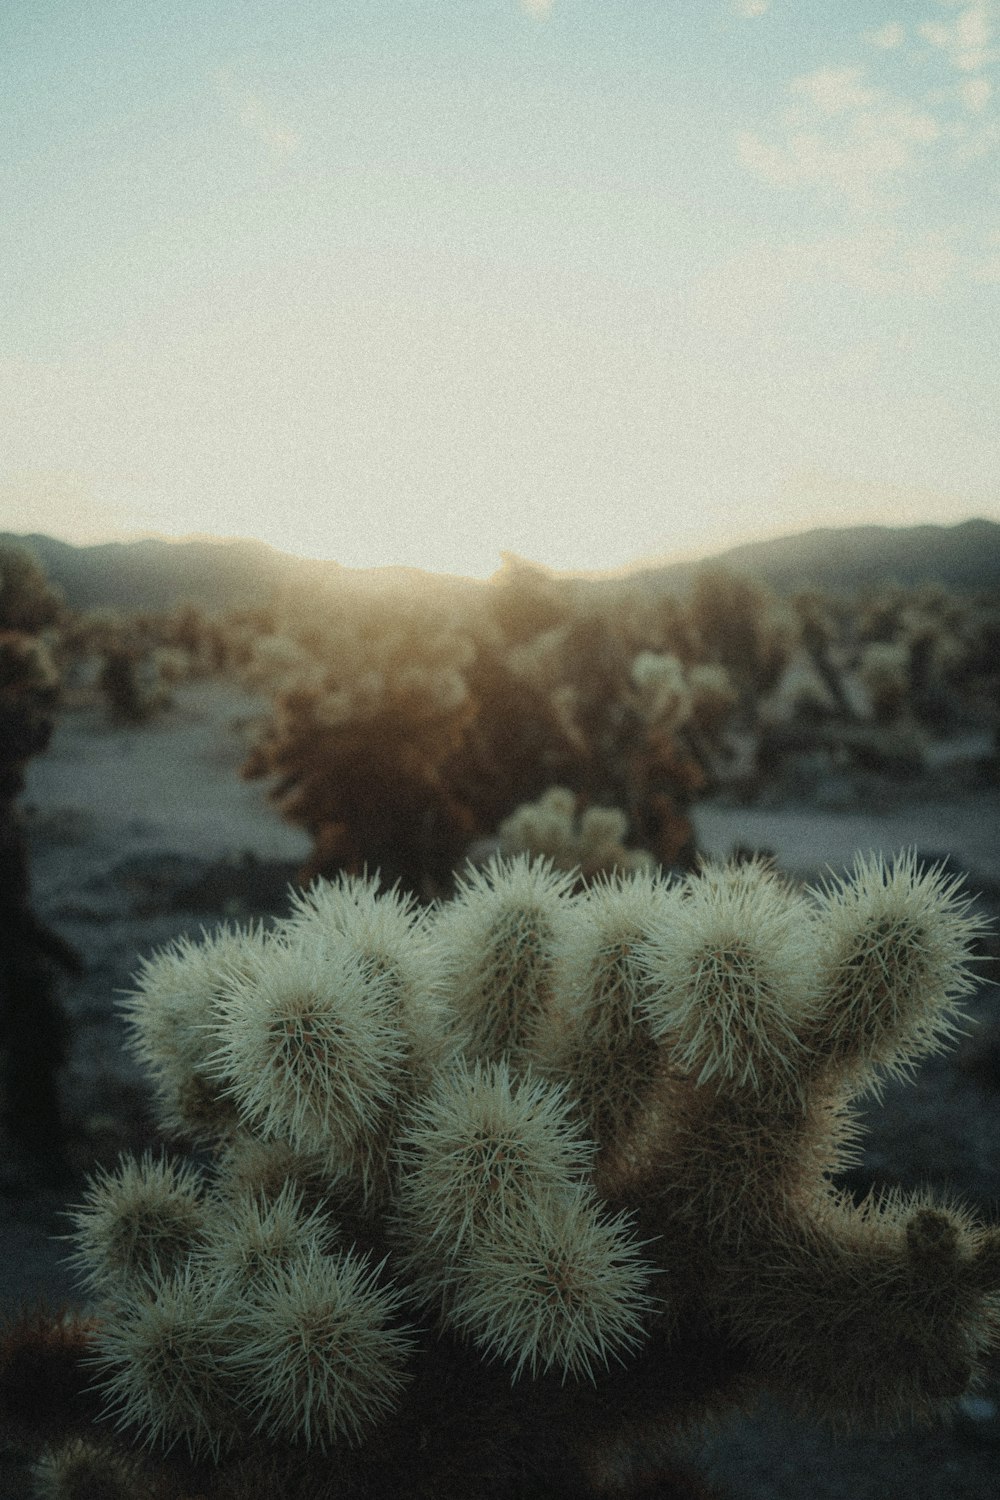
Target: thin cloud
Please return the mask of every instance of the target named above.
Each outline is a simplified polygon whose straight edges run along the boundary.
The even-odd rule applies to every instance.
[[[745,19],[756,19],[769,12],[771,0],[733,0],[733,10],[741,17]]]
[[[818,280],[845,283],[873,292],[906,292],[933,297],[952,285],[994,284],[998,271],[998,247],[981,212],[965,200],[947,208],[948,179],[966,177],[974,163],[990,161],[1000,146],[996,91],[987,71],[998,56],[995,45],[1000,0],[977,0],[960,8],[950,0],[938,0],[952,10],[908,31],[896,21],[862,35],[859,42],[886,54],[898,51],[921,68],[908,71],[913,82],[901,92],[898,70],[881,72],[875,60],[818,68],[788,80],[783,107],[764,125],[741,132],[736,139],[737,156],[750,173],[777,188],[820,196],[843,214],[842,230],[811,241],[770,247],[770,276],[778,283]],[[920,183],[939,183],[941,210],[918,225],[911,210]],[[937,84],[928,87],[928,70],[936,59]]]
[[[281,120],[254,89],[228,69],[223,69],[216,77],[217,93],[231,114],[247,132],[276,155],[284,157],[294,154],[300,147],[301,139],[298,133]]]
[[[867,68],[858,63],[818,68],[790,80],[786,108],[767,128],[744,130],[737,139],[738,156],[749,171],[778,187],[813,187],[857,210],[892,206],[887,194],[903,192],[906,177],[919,170],[948,170],[988,154],[996,144],[995,89],[987,71],[999,60],[1000,0],[938,0],[939,14],[909,31],[897,20],[861,34],[861,41],[884,54],[899,51],[922,66],[911,87],[901,93],[872,81]],[[936,56],[940,84],[935,88],[920,82]]]
[[[800,287],[843,286],[870,296],[901,295],[931,300],[962,284],[992,285],[1000,282],[1000,232],[982,238],[954,223],[909,235],[897,226],[871,223],[849,231],[757,248],[753,258],[727,259],[705,273],[699,281],[698,307],[705,322],[730,335],[766,327]]]
[[[942,134],[940,121],[926,109],[906,99],[868,85],[859,66],[839,69],[825,68],[790,80],[789,91],[796,103],[782,118],[774,139],[749,130],[738,136],[737,148],[742,163],[755,174],[779,187],[814,187],[856,208],[873,208],[893,179],[914,168]]]
[[[555,0],[519,0],[521,10],[528,15],[538,19],[545,19],[551,14]]]
[[[959,95],[965,108],[973,113],[980,114],[987,108],[993,93],[992,86],[989,80],[984,77],[980,77],[972,79],[963,80],[958,89]]]
[[[903,46],[906,40],[906,28],[900,23],[888,23],[884,26],[864,34],[864,40],[870,45],[882,51],[889,51],[898,49]]]
[[[942,52],[953,67],[962,72],[977,72],[999,60],[1000,54],[995,46],[997,11],[995,0],[979,0],[963,9],[952,22],[929,20],[918,25],[918,33],[933,48]]]
[[[857,65],[839,68],[823,68],[793,79],[790,86],[792,91],[806,97],[822,114],[829,115],[841,114],[866,108],[876,101],[877,93],[863,83],[863,69]]]
[[[972,278],[980,284],[1000,285],[1000,232],[994,232],[989,237],[988,242],[977,259],[972,269]]]

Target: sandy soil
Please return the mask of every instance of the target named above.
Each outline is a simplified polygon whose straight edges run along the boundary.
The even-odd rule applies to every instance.
[[[65,1103],[80,1167],[144,1140],[144,1084],[124,1052],[112,997],[129,984],[139,956],[182,932],[196,933],[220,920],[279,911],[297,864],[309,849],[306,835],[282,822],[260,784],[240,781],[238,772],[261,703],[230,685],[200,682],[179,688],[174,705],[154,723],[133,730],[110,726],[99,706],[78,706],[63,714],[48,752],[31,763],[23,804],[31,845],[35,904],[39,914],[80,951],[87,969],[62,990],[74,1027],[72,1058],[63,1078]],[[771,849],[782,869],[807,879],[847,865],[857,849],[897,850],[912,845],[930,858],[948,857],[994,916],[1000,906],[1000,790],[974,771],[974,745],[941,746],[926,778],[903,786],[847,784],[827,788],[825,798],[774,795],[752,807],[704,803],[694,819],[703,850],[722,855],[739,843]],[[747,1500],[776,1500],[780,1497],[993,1500],[1000,1494],[1000,1379],[995,1379],[945,1427],[886,1438],[836,1439],[773,1408],[726,1422],[698,1445],[700,1464],[722,1493]],[[954,1056],[925,1064],[913,1085],[891,1089],[867,1114],[871,1134],[852,1185],[929,1183],[961,1194],[991,1219],[1000,1218],[1000,1039],[991,992],[985,986],[970,1007],[981,1024]],[[53,1236],[66,1229],[61,1213],[80,1191],[39,1191],[22,1165],[8,1157],[0,1167],[0,1302],[10,1308],[37,1294],[73,1300],[76,1294]],[[24,1471],[0,1461],[0,1496],[27,1495]],[[995,941],[991,969],[1000,977]]]

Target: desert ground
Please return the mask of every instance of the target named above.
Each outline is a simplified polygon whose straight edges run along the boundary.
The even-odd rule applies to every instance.
[[[0,1297],[7,1309],[38,1296],[80,1301],[64,1259],[65,1208],[79,1199],[88,1166],[152,1142],[142,1078],[124,1049],[114,995],[129,986],[140,957],[181,933],[196,934],[224,919],[238,921],[280,913],[297,866],[309,850],[308,836],[281,820],[261,783],[242,781],[238,773],[264,704],[231,684],[197,680],[178,687],[171,706],[150,723],[130,729],[111,725],[100,702],[84,701],[63,708],[51,745],[30,763],[22,807],[31,850],[34,903],[39,916],[77,949],[85,964],[81,977],[62,981],[61,993],[73,1026],[71,1057],[62,1079],[64,1112],[71,1131],[75,1178],[64,1188],[40,1188],[27,1164],[7,1152],[0,1168]],[[718,796],[694,809],[698,845],[707,855],[725,855],[738,844],[772,851],[780,870],[807,881],[848,865],[856,851],[915,849],[964,873],[985,914],[1000,915],[1000,787],[981,768],[982,744],[964,740],[936,745],[927,773],[906,783],[830,782],[773,789],[749,808]],[[836,1437],[769,1407],[724,1421],[696,1441],[700,1469],[722,1494],[741,1500],[814,1499],[994,1500],[1000,1489],[1000,1362],[982,1392],[965,1400],[950,1424],[888,1437]],[[970,1033],[949,1057],[929,1060],[909,1086],[892,1086],[868,1108],[866,1148],[851,1187],[929,1184],[974,1205],[990,1221],[1000,1216],[1000,1030],[991,978],[1000,978],[996,932],[984,941],[983,984],[969,1005]],[[29,1496],[28,1476],[9,1454],[0,1468],[0,1496]]]

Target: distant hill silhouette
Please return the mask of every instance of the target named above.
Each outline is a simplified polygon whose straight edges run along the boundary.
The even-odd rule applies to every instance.
[[[836,593],[850,594],[895,583],[909,587],[933,581],[963,594],[984,591],[1000,592],[1000,523],[984,519],[972,519],[952,526],[922,525],[901,528],[873,525],[844,528],[819,528],[766,541],[741,545],[700,561],[652,568],[643,573],[650,583],[668,580],[680,590],[687,586],[697,570],[708,563],[746,574],[784,594],[802,587],[816,587]]]
[[[16,535],[4,533],[0,540],[27,546],[38,558],[50,579],[61,588],[70,606],[80,609],[107,607],[129,611],[169,609],[181,601],[190,601],[209,609],[248,608],[267,601],[276,587],[290,577],[296,565],[308,566],[259,542],[250,540],[169,542],[160,538],[77,547],[43,534]]]
[[[340,577],[383,587],[462,592],[479,587],[470,580],[408,568],[348,570],[336,563],[305,561],[253,540],[174,542],[158,539],[77,547],[42,534],[0,534],[0,540],[29,547],[74,608],[114,607],[127,611],[168,609],[185,600],[214,611],[266,605],[277,589],[311,589],[318,581]],[[811,586],[846,595],[895,583],[908,587],[931,581],[962,593],[991,592],[1000,596],[1000,523],[975,518],[953,526],[821,528],[768,541],[742,545],[697,561],[638,568],[625,579],[618,575],[589,580],[594,589],[630,587],[684,593],[699,568],[716,565],[746,575],[781,592]]]

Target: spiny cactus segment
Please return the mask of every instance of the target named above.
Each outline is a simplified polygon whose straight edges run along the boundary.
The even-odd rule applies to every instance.
[[[650,851],[625,847],[628,824],[627,816],[618,808],[593,805],[578,811],[576,795],[566,787],[552,786],[534,803],[523,803],[499,826],[497,840],[500,854],[508,857],[520,853],[549,859],[558,869],[578,871],[583,880],[603,873],[652,869],[655,863]]]
[[[851,1101],[951,1039],[980,925],[958,882],[903,857],[859,859],[850,874],[798,891],[761,863],[711,866],[677,881],[649,872],[602,877],[583,890],[545,861],[501,859],[463,879],[454,900],[425,912],[365,876],[317,883],[269,933],[224,931],[145,961],[125,1005],[140,1056],[177,1099],[194,1076],[211,1080],[233,1107],[215,1115],[217,1166],[202,1182],[193,1169],[147,1159],[99,1176],[75,1216],[76,1263],[100,1303],[94,1358],[109,1410],[139,1440],[219,1458],[248,1435],[305,1449],[368,1447],[424,1401],[421,1373],[451,1348],[467,1385],[489,1392],[497,1370],[544,1393],[596,1382],[606,1409],[635,1364],[646,1389],[677,1389],[696,1348],[729,1347],[732,1368],[835,1422],[901,1422],[940,1411],[973,1383],[1000,1328],[1000,1231],[979,1224],[968,1210],[896,1193],[855,1206],[832,1182],[856,1136]]]
[[[133,1500],[137,1494],[142,1494],[143,1475],[139,1464],[129,1455],[121,1453],[106,1444],[75,1437],[46,1449],[32,1466],[33,1500]]]

